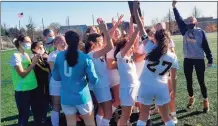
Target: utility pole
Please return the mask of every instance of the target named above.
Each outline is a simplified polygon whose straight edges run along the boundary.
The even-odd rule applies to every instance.
[[[171,13],[169,8],[169,31],[171,34]]]
[[[94,15],[92,15],[93,25],[94,27]]]
[[[43,32],[44,30],[44,22],[42,17],[42,22]]]

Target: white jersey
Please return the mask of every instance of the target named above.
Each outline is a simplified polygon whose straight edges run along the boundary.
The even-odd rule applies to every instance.
[[[177,58],[175,54],[169,51],[167,53],[160,58],[158,62],[153,62],[146,60],[142,75],[141,74],[140,80],[142,84],[167,84],[168,79],[169,71],[171,68],[175,68],[178,69],[178,63]],[[147,50],[144,50],[148,53],[150,53],[154,47],[148,45],[145,49]],[[149,81],[148,83],[148,79],[149,77]]]
[[[57,54],[61,51],[56,50],[54,51],[48,55],[48,57],[47,61],[50,62],[54,62],[57,56]]]
[[[113,69],[113,70],[108,69],[109,76],[111,84],[112,83],[114,83],[119,84],[120,78],[119,74],[117,69]],[[108,59],[112,59],[115,60],[114,55],[114,54],[116,47],[112,49],[111,48],[111,52],[110,50],[106,55],[107,60]],[[116,81],[111,81],[114,80]]]
[[[139,82],[138,77],[136,71],[136,67],[134,62],[133,61],[132,57],[128,56],[124,56],[123,59],[120,52],[116,55],[117,60],[118,70],[120,77],[120,88],[133,87],[138,86]]]
[[[144,67],[145,61],[146,60],[143,60],[139,62],[135,62],[137,74],[138,77],[140,77]],[[137,50],[137,53],[141,54],[145,54],[144,48],[144,44],[142,43],[140,43]]]
[[[99,58],[94,58],[93,55],[95,52],[91,52],[87,54],[91,57],[91,58],[93,61],[95,68],[97,74],[99,79],[98,84],[95,85],[96,88],[101,88],[109,86],[109,81],[107,66],[106,61],[104,56],[103,56]]]

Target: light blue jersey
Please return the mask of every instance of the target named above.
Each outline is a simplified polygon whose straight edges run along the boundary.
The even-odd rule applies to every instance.
[[[87,76],[90,83],[95,84],[98,82],[98,78],[96,73],[95,70],[93,62],[89,56],[79,51],[78,52],[78,62],[74,67],[70,67],[65,59],[66,50],[58,54],[55,61],[54,67],[52,71],[52,77],[57,81],[61,81],[61,87],[60,92],[61,100],[61,104],[66,105],[78,105],[85,104],[91,100],[92,100],[91,97],[89,89],[87,84],[86,77]]]

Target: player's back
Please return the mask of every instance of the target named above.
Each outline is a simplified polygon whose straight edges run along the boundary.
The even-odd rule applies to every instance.
[[[154,62],[146,60],[142,75],[141,74],[140,80],[142,84],[154,84],[152,85],[159,84],[167,84],[168,79],[169,75],[169,72],[171,68],[178,68],[178,64],[176,55],[173,53],[169,51],[167,53],[160,57],[159,61]]]

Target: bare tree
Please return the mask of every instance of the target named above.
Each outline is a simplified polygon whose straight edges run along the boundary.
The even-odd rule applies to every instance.
[[[177,27],[176,22],[175,24],[175,19],[174,14],[169,8],[169,11],[165,17],[164,17],[162,21],[164,21],[166,24],[166,29],[169,30],[170,33],[172,33],[176,31]]]
[[[192,14],[195,18],[200,18],[201,16],[201,10],[197,8],[196,9],[196,5],[193,9]]]
[[[31,39],[34,40],[34,36],[35,28],[36,28],[34,23],[31,16],[30,18],[29,16],[29,20],[27,26],[26,24],[27,30],[27,35],[30,36]]]
[[[161,21],[157,18],[153,19],[152,18],[151,24],[154,25],[155,25]]]
[[[54,23],[51,23],[48,27],[53,30],[56,34],[58,34],[61,26],[61,24],[57,22],[52,22]]]

